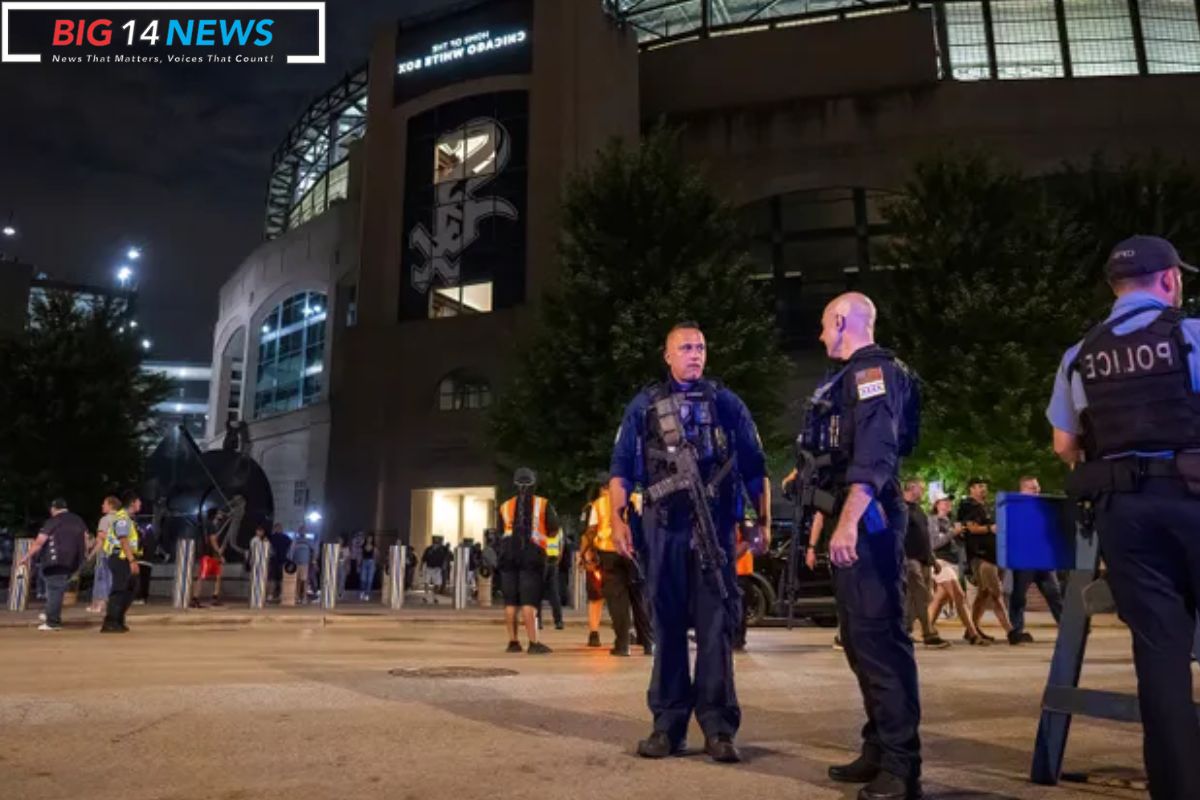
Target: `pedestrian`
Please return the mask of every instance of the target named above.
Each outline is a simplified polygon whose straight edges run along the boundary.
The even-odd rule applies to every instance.
[[[1061,620],[1063,609],[1062,593],[1057,576],[1053,570],[1036,570],[1014,569],[1012,573],[1012,591],[1009,601],[1009,615],[1013,629],[1009,636],[1010,643],[1031,643],[1035,640],[1025,629],[1025,611],[1027,604],[1027,594],[1031,584],[1036,586],[1044,598],[1056,624]],[[1033,476],[1022,476],[1019,480],[1019,493],[1027,495],[1039,495],[1041,492],[1039,480]]]
[[[600,578],[597,582],[607,603],[614,633],[614,642],[610,655],[624,657],[629,656],[632,641],[630,635],[632,625],[646,655],[652,655],[654,638],[643,604],[635,601],[642,590],[636,583],[637,567],[633,559],[618,552],[613,537],[613,512],[609,485],[602,485],[588,511],[587,531],[600,573]]]
[[[295,577],[296,583],[296,597],[298,605],[304,605],[308,599],[309,580],[310,568],[315,559],[315,547],[303,525],[302,525],[289,549],[288,560],[296,565]]]
[[[360,530],[353,533],[348,540],[348,571],[354,573],[361,594],[362,590],[362,573],[363,549],[365,541],[365,532]]]
[[[374,535],[369,533],[364,536],[361,549],[361,560],[359,576],[360,582],[360,600],[369,601],[373,586],[376,570],[376,547]]]
[[[949,602],[957,612],[964,629],[964,639],[974,646],[986,646],[991,643],[980,635],[968,610],[965,591],[960,581],[959,565],[961,558],[958,540],[962,535],[962,525],[953,521],[950,517],[952,509],[952,498],[943,495],[936,498],[929,519],[929,529],[936,565],[933,575],[934,589],[928,612],[931,620],[937,620],[944,605]]]
[[[901,800],[921,797],[920,708],[917,674],[912,641],[905,630],[905,542],[908,512],[898,479],[899,461],[914,449],[919,427],[919,399],[915,377],[888,351],[875,343],[876,309],[871,299],[857,292],[837,296],[823,311],[821,340],[835,366],[813,395],[808,411],[809,427],[803,432],[804,442],[815,455],[835,454],[832,484],[838,498],[829,550],[834,574],[841,642],[848,662],[857,679],[867,713],[860,756],[851,763],[829,768],[829,776],[835,781],[866,784],[858,793],[859,800]]]
[[[279,602],[281,598],[284,567],[291,544],[291,539],[284,530],[282,523],[277,522],[272,525],[272,531],[268,538],[270,545],[270,557],[268,573],[268,580],[271,586],[270,597],[275,602]]]
[[[557,513],[545,497],[535,494],[536,474],[530,469],[521,467],[514,474],[514,484],[518,493],[500,506],[500,514],[503,526],[500,549],[499,572],[505,607],[506,628],[509,638],[507,653],[522,653],[519,637],[520,623],[524,624],[529,643],[525,651],[529,654],[548,654],[552,650],[538,639],[536,615],[543,597],[547,555],[550,540],[559,534],[560,528]]]
[[[344,598],[350,565],[350,538],[347,534],[342,534],[339,539],[340,543],[338,550],[338,558],[336,567],[337,585],[337,599],[340,600]]]
[[[61,631],[63,599],[70,577],[81,568],[85,560],[87,527],[79,516],[70,512],[65,499],[57,498],[50,503],[49,511],[50,517],[38,533],[25,556],[20,561],[18,566],[27,567],[41,553],[46,585],[46,604],[39,631]]]
[[[423,578],[426,594],[424,602],[429,603],[431,599],[434,605],[438,604],[438,594],[444,582],[444,573],[448,566],[448,549],[442,546],[442,537],[434,536],[431,545],[422,553],[421,563],[423,570]]]
[[[987,642],[994,642],[995,638],[984,632],[981,623],[982,617],[987,610],[992,610],[1012,645],[1022,644],[1021,639],[1011,637],[1013,628],[1008,616],[1003,591],[1003,572],[997,564],[996,526],[994,517],[988,503],[988,482],[980,477],[968,480],[968,496],[964,498],[958,509],[957,518],[964,526],[966,542],[966,550],[972,576],[977,588],[977,592],[972,611],[972,619],[979,634]]]
[[[220,582],[225,560],[221,538],[222,524],[222,517],[216,509],[209,509],[204,530],[198,577],[194,585],[193,597],[191,603],[191,608],[202,608],[200,599],[203,593],[204,582],[211,579],[213,583],[212,606],[222,606],[220,595]]]
[[[404,588],[406,592],[410,591],[414,588],[417,569],[419,562],[413,547],[407,546],[405,555],[406,565],[404,580]]]
[[[929,649],[944,649],[950,647],[949,643],[940,637],[935,624],[938,617],[929,614],[932,597],[933,574],[936,564],[933,554],[927,517],[920,504],[925,492],[925,484],[919,479],[911,478],[904,482],[904,498],[908,511],[908,522],[904,543],[906,566],[906,628],[911,631],[914,619],[919,622],[922,630],[923,644]]]
[[[562,531],[558,530],[555,534],[548,537],[545,550],[545,573],[543,579],[543,596],[550,604],[556,630],[563,630],[564,626],[562,610],[562,606],[558,576],[564,536]],[[539,602],[537,616],[538,628],[542,628],[542,621],[541,617],[542,609]]]
[[[1200,576],[1200,378],[1200,321],[1183,317],[1183,271],[1194,272],[1166,239],[1137,235],[1116,245],[1106,264],[1106,277],[1117,298],[1110,315],[1064,354],[1047,411],[1057,455],[1074,468],[1067,480],[1068,495],[1091,502],[1112,593],[1120,616],[1131,629],[1150,795],[1153,800],[1200,798],[1200,724],[1193,701],[1192,657]]]
[[[611,524],[616,551],[629,560],[635,557],[634,535],[630,527],[630,493],[635,485],[646,487],[641,521],[653,615],[655,654],[647,701],[653,717],[653,733],[637,744],[639,756],[660,759],[686,750],[685,736],[693,713],[705,735],[705,752],[715,761],[725,763],[741,761],[734,741],[742,719],[733,676],[732,636],[741,613],[734,564],[735,525],[739,522],[739,494],[746,490],[763,531],[770,530],[770,495],[762,446],[750,413],[738,395],[704,376],[707,354],[706,338],[697,323],[690,321],[676,324],[667,335],[663,355],[669,373],[666,379],[640,392],[626,407],[616,439],[610,467]],[[689,671],[688,627],[696,629],[697,648],[694,678]],[[678,470],[689,466],[702,486],[691,487],[677,481]],[[698,545],[709,554],[702,558]]]
[[[92,597],[92,601],[87,610],[91,613],[105,614],[112,587],[112,578],[104,548],[109,529],[114,518],[113,514],[108,510],[109,506],[107,500],[102,503],[101,512],[102,516],[97,526],[97,534],[94,540],[93,547],[87,558],[94,560],[94,567]]]
[[[133,582],[141,570],[137,559],[140,553],[139,533],[136,524],[124,508],[121,500],[116,497],[110,497],[105,500],[105,509],[114,516],[106,536],[104,548],[113,581],[113,586],[107,607],[105,619],[100,629],[100,633],[125,633],[129,631],[126,621],[126,615],[133,596]]]
[[[595,498],[585,506],[582,516],[584,532],[581,538],[579,557],[579,568],[584,574],[587,603],[588,647],[597,648],[602,646],[599,632],[603,613],[604,600],[599,553],[595,543],[600,527],[591,523],[592,508]],[[608,536],[611,540],[611,525]]]

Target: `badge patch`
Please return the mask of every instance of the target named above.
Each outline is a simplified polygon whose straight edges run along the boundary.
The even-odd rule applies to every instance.
[[[886,386],[882,369],[877,367],[859,371],[855,375],[858,399],[865,400],[886,395]]]

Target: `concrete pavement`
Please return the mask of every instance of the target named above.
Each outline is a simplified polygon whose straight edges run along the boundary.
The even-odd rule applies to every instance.
[[[28,627],[0,629],[0,796],[8,800],[176,800],[500,798],[850,798],[855,790],[827,782],[826,767],[852,757],[863,713],[843,655],[830,648],[831,630],[752,630],[749,653],[737,657],[738,689],[745,713],[740,741],[748,762],[734,767],[713,765],[700,755],[653,763],[634,757],[633,744],[650,729],[644,701],[650,658],[617,659],[583,646],[586,631],[573,619],[565,631],[544,631],[544,640],[557,650],[552,656],[506,655],[497,612],[473,612],[469,619],[414,609],[407,618],[344,615],[330,624],[319,614],[246,625],[230,623],[233,614],[189,615],[187,626],[132,619],[128,636],[101,636],[90,626],[43,634]],[[1051,651],[1052,628],[1037,627],[1035,646],[919,651],[923,689],[926,795],[937,798],[1134,798],[1145,793],[1100,784],[1035,787],[1026,781],[1040,695]],[[1136,727],[1081,719],[1073,728],[1067,768],[1120,778],[1140,774],[1140,731]],[[1133,691],[1128,634],[1120,627],[1102,627],[1095,635],[1083,676],[1090,687]],[[512,671],[504,675],[456,677],[459,669]],[[693,729],[693,748],[703,742]]]

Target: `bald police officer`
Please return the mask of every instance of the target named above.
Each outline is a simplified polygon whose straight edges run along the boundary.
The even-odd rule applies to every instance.
[[[1047,415],[1052,426],[1055,452],[1074,469],[1068,480],[1068,494],[1093,501],[1100,542],[1118,612],[1131,629],[1144,738],[1144,755],[1152,799],[1200,798],[1200,726],[1194,705],[1190,664],[1200,583],[1200,376],[1200,322],[1182,316],[1182,271],[1195,272],[1164,238],[1137,235],[1115,246],[1106,265],[1107,279],[1117,298],[1109,317],[1066,353],[1061,363]]]
[[[614,545],[623,556],[634,557],[634,547],[625,507],[634,485],[645,489],[644,530],[656,650],[647,701],[654,718],[652,735],[638,744],[639,756],[659,759],[682,752],[693,711],[705,735],[705,752],[717,762],[737,762],[741,757],[733,741],[742,718],[734,687],[732,639],[740,614],[734,570],[734,536],[740,492],[747,490],[764,531],[769,531],[770,501],[762,446],[748,409],[736,394],[703,376],[707,353],[705,337],[694,321],[677,324],[668,335],[663,358],[671,371],[667,380],[641,391],[627,407],[612,453],[610,490]],[[707,565],[698,554],[698,511],[685,490],[661,494],[655,489],[672,483],[671,455],[690,450],[711,498],[709,510],[722,556]],[[689,670],[688,627],[695,628],[697,649],[694,681]],[[668,419],[660,413],[665,405],[678,409]],[[755,540],[761,549],[766,543],[766,535],[756,531]],[[718,573],[728,596],[720,596]],[[680,434],[686,441],[672,446]]]
[[[830,455],[827,484],[834,489],[836,528],[828,546],[834,567],[841,644],[862,693],[867,718],[860,757],[850,764],[831,767],[828,774],[835,781],[866,784],[858,793],[859,800],[904,800],[921,797],[918,682],[912,642],[906,630],[904,543],[908,512],[898,479],[899,460],[914,448],[919,422],[919,400],[914,378],[892,353],[874,343],[876,308],[870,299],[860,293],[848,293],[834,299],[823,312],[821,339],[830,358],[838,362],[812,397],[803,445],[813,455]]]

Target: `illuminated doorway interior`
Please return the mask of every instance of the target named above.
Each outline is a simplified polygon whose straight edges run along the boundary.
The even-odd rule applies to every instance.
[[[466,488],[455,488],[415,490],[412,494],[411,543],[419,556],[437,535],[450,545],[455,546],[468,538],[480,543],[483,539],[483,531],[495,525],[496,516],[495,487],[470,487]]]

